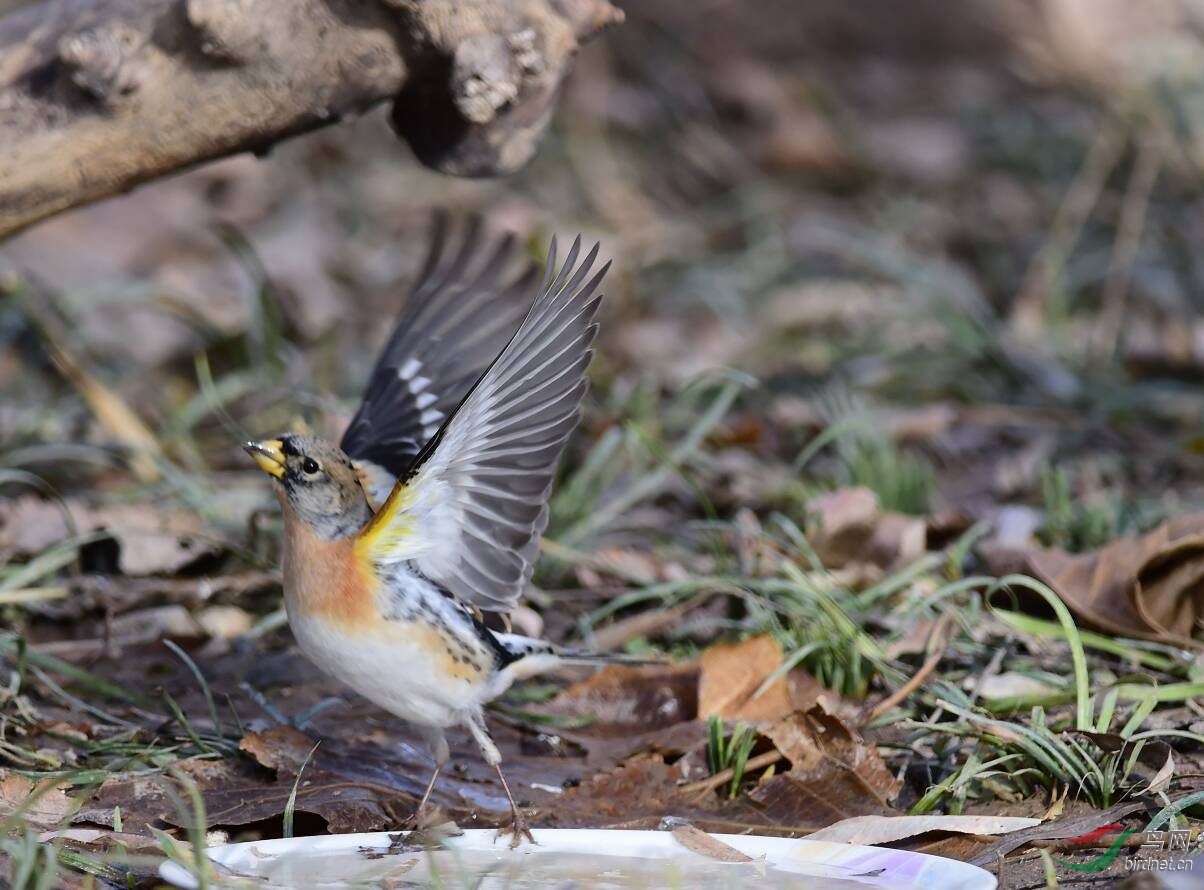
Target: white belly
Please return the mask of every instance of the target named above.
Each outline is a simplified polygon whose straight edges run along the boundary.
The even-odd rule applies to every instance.
[[[378,638],[348,635],[323,623],[290,614],[290,625],[303,652],[321,669],[384,709],[408,721],[422,726],[445,727],[462,722],[466,712],[482,705],[487,686],[486,678],[473,682],[453,678],[437,666],[437,654],[418,644],[419,639],[399,634]]]

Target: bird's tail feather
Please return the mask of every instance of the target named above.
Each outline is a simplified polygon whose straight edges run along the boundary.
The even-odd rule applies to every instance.
[[[513,660],[503,669],[512,679],[519,679],[528,677],[567,665],[603,666],[609,664],[622,664],[632,666],[646,666],[666,663],[659,660],[623,654],[599,653],[557,647],[547,642],[516,634],[495,633],[494,636]]]
[[[648,666],[663,665],[667,663],[666,659],[651,658],[626,654],[589,652],[574,650],[561,650],[555,653],[562,664],[585,665],[597,665],[618,664],[632,666]]]

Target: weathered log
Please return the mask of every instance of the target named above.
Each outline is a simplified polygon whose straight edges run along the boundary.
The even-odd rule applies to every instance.
[[[451,175],[484,176],[513,171],[530,158],[553,110],[556,95],[579,43],[623,17],[607,0],[43,0],[0,17],[0,239],[57,212],[128,190],[139,184],[209,160],[244,151],[263,152],[282,139],[329,124],[391,99],[393,125],[423,163]]]

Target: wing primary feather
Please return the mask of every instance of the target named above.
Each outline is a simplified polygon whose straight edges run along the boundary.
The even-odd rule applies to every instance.
[[[445,213],[435,214],[426,253],[415,284],[374,367],[361,404],[340,442],[352,460],[379,465],[390,482],[400,476],[485,369],[486,364],[513,336],[529,306],[529,294],[541,271],[535,263],[520,262],[513,233],[487,240],[480,216],[469,217],[465,225],[453,226]],[[374,500],[384,500],[390,489],[373,490]],[[514,276],[507,273],[511,265],[516,266]],[[385,476],[375,476],[382,485]]]
[[[539,293],[545,293],[548,291],[557,267],[556,264],[556,258],[558,250],[558,243],[556,235],[552,235],[549,245],[548,257],[546,262],[544,279],[541,285]]]
[[[371,560],[388,564],[405,563],[455,596],[480,608],[505,611],[513,606],[529,578],[548,519],[547,499],[554,482],[556,465],[579,418],[580,405],[588,386],[586,373],[598,327],[594,319],[602,297],[596,292],[611,264],[596,268],[600,245],[584,251],[578,235],[559,264],[557,239],[551,239],[542,283],[514,332],[470,384],[407,466],[388,499],[356,542]],[[439,332],[462,327],[458,320],[438,327]]]
[[[577,236],[566,258],[561,272],[550,287],[546,286],[531,304],[526,316],[516,332],[490,363],[480,374],[452,411],[448,413],[438,429],[417,454],[399,480],[403,482],[411,480],[434,453],[444,438],[447,430],[465,404],[501,359],[511,352],[511,348],[527,329],[533,330],[538,326],[528,323],[543,305],[555,302],[549,299],[559,293],[558,286],[572,270],[572,264],[579,252],[581,237]],[[554,235],[550,241],[547,271],[544,280],[551,280],[554,267],[557,243]],[[591,256],[597,253],[597,244]],[[596,281],[600,282],[602,276],[597,276]]]

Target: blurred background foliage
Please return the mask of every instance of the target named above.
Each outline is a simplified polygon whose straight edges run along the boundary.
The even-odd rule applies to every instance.
[[[346,419],[373,355],[419,261],[432,208],[483,212],[492,226],[522,230],[538,255],[552,232],[600,238],[614,257],[591,411],[599,425],[641,391],[648,411],[631,421],[655,436],[660,396],[714,368],[739,367],[761,383],[742,393],[736,445],[784,465],[817,433],[856,411],[869,426],[810,465],[834,484],[868,483],[895,508],[916,512],[953,505],[977,518],[1015,499],[1043,509],[1049,497],[1102,508],[1108,533],[1140,527],[1199,495],[1204,215],[1199,186],[1204,152],[1204,72],[1201,4],[1184,0],[1034,0],[893,3],[786,2],[678,4],[665,1],[629,7],[627,23],[584,49],[547,143],[524,173],[503,181],[456,181],[420,170],[391,135],[382,112],[276,147],[266,158],[237,157],[40,226],[0,247],[9,293],[0,308],[0,460],[68,489],[121,475],[119,453],[146,438],[118,429],[56,371],[40,330],[140,416],[181,474],[166,474],[172,490],[238,465],[237,438],[304,421],[330,433]],[[1044,532],[1051,541],[1082,546],[1063,526],[1083,509],[1075,505]]]
[[[647,1],[582,52],[547,139],[530,167],[506,180],[453,180],[419,169],[377,112],[277,146],[265,157],[238,156],[47,222],[0,246],[0,618],[24,637],[0,635],[0,657],[14,681],[0,692],[0,751],[28,775],[97,784],[110,812],[131,772],[201,758],[245,766],[242,713],[303,725],[326,706],[316,674],[269,659],[289,649],[279,608],[275,506],[238,443],[291,428],[338,435],[423,256],[433,210],[482,214],[491,228],[518,230],[532,259],[542,259],[551,234],[599,239],[613,259],[589,398],[554,498],[545,554],[520,629],[691,659],[703,678],[750,671],[752,690],[807,671],[810,702],[777,701],[789,721],[824,696],[884,752],[882,774],[900,812],[961,812],[966,805],[1057,818],[1067,795],[1099,808],[1136,794],[1165,802],[1175,765],[1179,811],[1199,803],[1202,667],[1187,638],[1199,622],[1199,552],[1157,541],[1097,554],[1071,572],[1050,547],[1085,553],[1178,516],[1195,541],[1204,492],[1204,6],[1202,0],[863,0]],[[714,721],[694,739],[721,815],[794,826],[816,815],[747,805],[793,753],[745,726]],[[1183,569],[1148,598],[1180,609],[1175,640],[1115,609],[1115,590],[1165,553]],[[578,727],[585,707],[570,689],[552,714],[531,714],[558,690],[532,684],[502,706],[512,718]],[[392,731],[365,741],[353,720],[316,720],[327,747],[368,744],[401,782]],[[703,704],[696,685],[686,691],[679,718],[771,719]],[[172,696],[150,703],[113,684],[172,676]],[[86,714],[98,724],[47,743],[43,727]],[[1029,559],[1006,598],[994,578],[1010,572],[1007,550]],[[566,819],[598,816],[584,792],[564,796]],[[200,666],[163,649],[160,637],[192,640]],[[32,863],[40,854],[26,831],[9,858]],[[84,797],[56,793],[53,825]],[[224,731],[207,681],[237,718]],[[112,700],[145,709],[113,715],[96,703]],[[776,780],[831,784],[780,768]],[[225,773],[200,791],[221,795]]]

